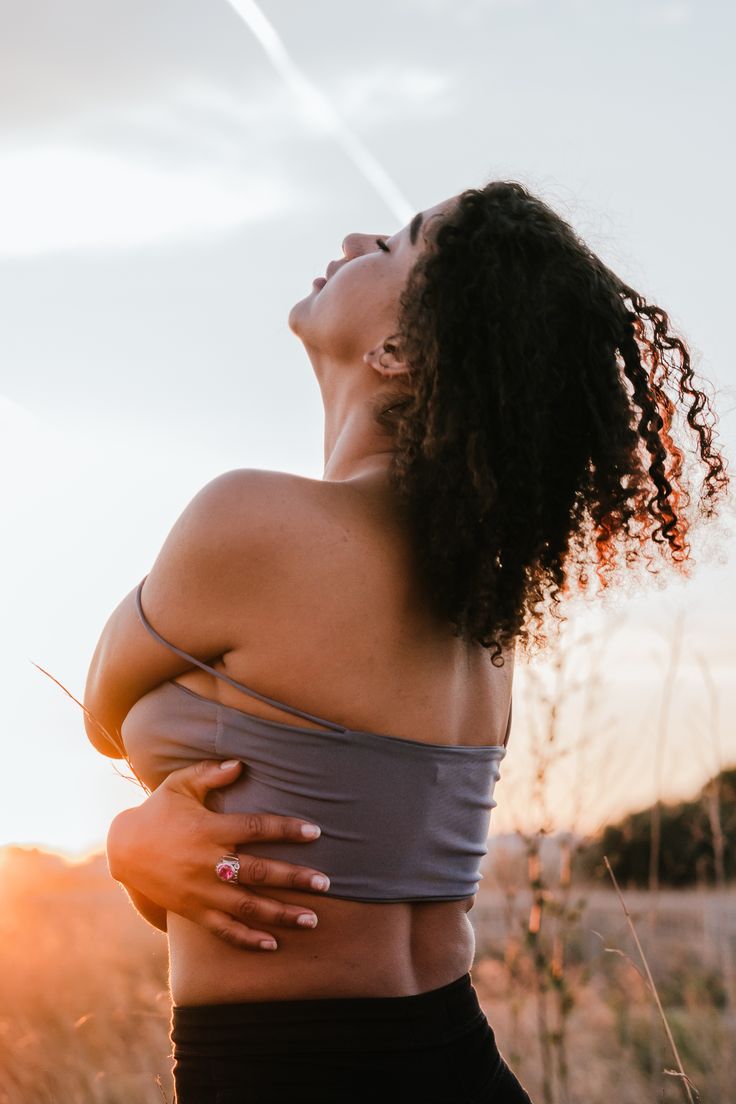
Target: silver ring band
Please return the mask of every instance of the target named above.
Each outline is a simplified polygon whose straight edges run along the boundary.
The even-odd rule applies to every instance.
[[[227,853],[221,857],[215,866],[215,873],[218,879],[233,884],[237,883],[240,866],[240,861],[237,855],[232,853]]]

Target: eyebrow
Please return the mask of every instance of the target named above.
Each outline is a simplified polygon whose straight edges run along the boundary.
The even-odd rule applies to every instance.
[[[410,242],[413,246],[416,242],[419,230],[423,220],[423,212],[419,212],[412,220],[409,228],[410,236]]]

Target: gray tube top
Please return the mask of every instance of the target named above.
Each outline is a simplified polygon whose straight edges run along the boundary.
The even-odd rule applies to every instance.
[[[127,714],[120,731],[133,769],[152,790],[172,771],[202,759],[239,759],[245,764],[239,778],[229,787],[211,791],[206,804],[215,811],[229,813],[252,812],[294,816],[319,825],[323,834],[307,845],[282,841],[250,841],[239,848],[249,853],[324,870],[331,879],[330,889],[323,895],[359,901],[390,902],[460,900],[478,893],[481,860],[486,853],[490,813],[497,803],[492,797],[510,732],[511,710],[504,745],[466,746],[430,744],[393,736],[353,730],[286,705],[250,689],[170,644],[147,621],[140,602],[144,578],[135,595],[140,621],[159,642],[183,658],[251,696],[324,726],[326,731],[266,720],[200,695],[175,682],[167,681],[142,697]]]

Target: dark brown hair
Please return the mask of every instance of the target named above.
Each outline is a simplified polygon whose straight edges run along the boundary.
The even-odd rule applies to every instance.
[[[406,513],[423,581],[438,613],[452,620],[457,634],[491,649],[494,663],[514,640],[529,648],[544,643],[546,615],[561,619],[560,601],[572,583],[587,589],[592,572],[605,587],[622,565],[655,571],[658,558],[683,570],[689,555],[689,513],[710,517],[728,483],[724,459],[716,447],[711,403],[694,376],[686,343],[672,331],[667,314],[617,277],[552,209],[517,182],[499,182],[461,193],[412,271],[400,299],[398,333],[391,339],[410,368],[410,384],[383,396],[372,408],[376,422],[396,440],[389,475]],[[697,503],[692,502],[683,449],[689,444],[702,473]]]

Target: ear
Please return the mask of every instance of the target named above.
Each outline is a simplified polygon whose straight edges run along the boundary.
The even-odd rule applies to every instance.
[[[403,375],[410,375],[410,370],[406,363],[398,358],[398,346],[387,338],[383,343],[372,350],[364,354],[363,359],[365,363],[369,365],[383,378],[392,378]]]

